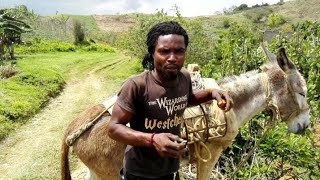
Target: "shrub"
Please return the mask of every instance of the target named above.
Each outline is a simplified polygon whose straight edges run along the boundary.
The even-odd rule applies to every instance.
[[[226,29],[230,27],[231,25],[230,20],[226,18],[222,20],[224,21],[222,23],[224,28],[226,28]]]
[[[283,16],[278,14],[272,14],[268,16],[267,23],[268,27],[272,28],[277,27],[278,27],[286,22]]]

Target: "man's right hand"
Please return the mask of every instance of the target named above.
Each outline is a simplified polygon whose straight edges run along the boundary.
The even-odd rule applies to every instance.
[[[180,143],[184,140],[179,137],[179,136],[171,134],[172,133],[158,133],[160,134],[155,134],[153,137],[153,145],[159,154],[164,157],[166,156],[170,157],[177,158],[181,155],[186,151],[184,143]]]

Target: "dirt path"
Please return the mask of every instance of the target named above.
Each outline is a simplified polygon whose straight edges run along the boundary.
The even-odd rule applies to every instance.
[[[61,95],[54,99],[39,113],[13,135],[0,144],[0,180],[17,179],[59,179],[60,168],[60,157],[59,153],[60,147],[60,143],[64,130],[68,124],[75,116],[86,108],[98,103],[110,96],[119,88],[120,82],[106,81],[99,77],[93,73],[89,73],[87,77],[83,80],[74,79],[69,81]],[[78,173],[73,175],[77,179],[81,179],[82,169]],[[77,164],[77,161],[74,157],[71,164]]]

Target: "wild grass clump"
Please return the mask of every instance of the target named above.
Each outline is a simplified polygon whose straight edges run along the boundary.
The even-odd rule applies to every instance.
[[[5,79],[13,76],[18,73],[18,71],[15,65],[9,64],[7,65],[0,65],[0,79]]]

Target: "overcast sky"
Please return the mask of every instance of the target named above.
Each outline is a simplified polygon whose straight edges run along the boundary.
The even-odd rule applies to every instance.
[[[269,5],[274,4],[281,0],[0,0],[0,7],[3,8],[12,7],[23,4],[27,6],[29,9],[33,9],[35,13],[42,15],[51,15],[56,14],[57,11],[60,14],[68,14],[89,15],[93,14],[106,15],[117,14],[134,13],[132,12],[141,13],[154,13],[157,9],[160,10],[164,8],[165,12],[172,13],[172,9],[175,4],[180,8],[181,15],[187,17],[194,16],[209,15],[213,15],[217,11],[222,12],[224,8],[229,8],[234,5],[238,6],[241,4],[246,4],[250,6],[257,4],[268,3]]]

